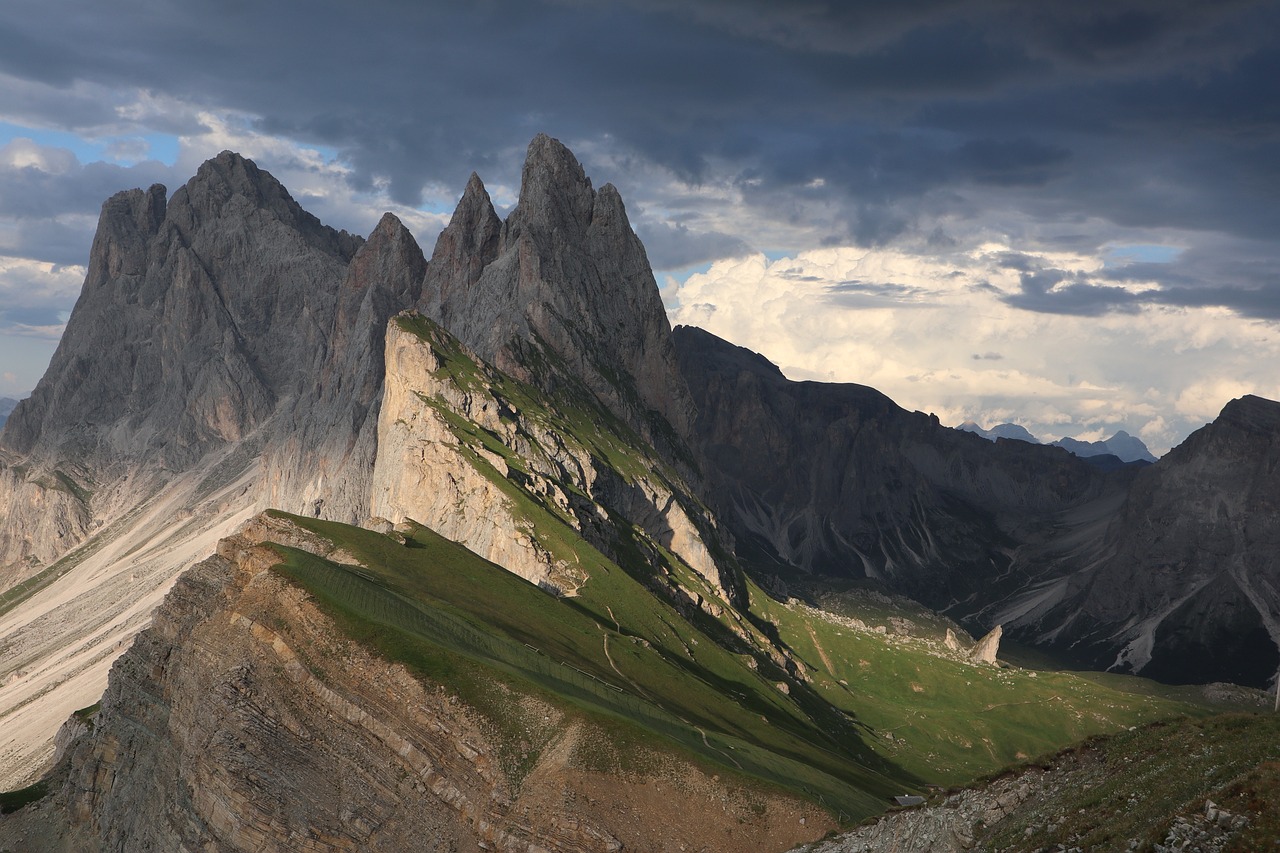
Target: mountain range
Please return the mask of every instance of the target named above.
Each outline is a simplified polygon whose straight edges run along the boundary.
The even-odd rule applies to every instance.
[[[1068,450],[1078,456],[1091,459],[1106,456],[1113,456],[1120,463],[1155,463],[1157,459],[1140,439],[1120,429],[1111,438],[1100,441],[1082,441],[1067,436],[1049,443]],[[993,441],[999,438],[1015,439],[1032,443],[1042,443],[1023,426],[1004,422],[986,430],[973,421],[966,421],[956,428],[974,433]]]
[[[1011,673],[967,659],[970,638],[993,629],[1082,665],[1153,675],[1170,682],[1266,684],[1280,662],[1280,582],[1273,508],[1280,404],[1247,396],[1154,465],[1106,470],[1061,447],[986,438],[950,428],[865,386],[791,381],[763,357],[691,326],[670,329],[648,261],[615,187],[593,185],[569,149],[544,135],[529,144],[517,206],[502,220],[475,174],[429,258],[390,213],[366,239],[325,227],[252,161],[225,151],[170,196],[164,186],[121,192],[104,203],[83,289],[47,373],[0,431],[0,788],[45,778],[67,849],[284,849],[304,835],[318,849],[397,849],[426,833],[464,849],[658,849],[737,830],[776,850],[883,809],[890,793],[971,779],[1004,763],[1186,708],[1072,676]],[[904,728],[894,720],[937,694],[946,722]],[[1026,700],[1044,706],[1035,723],[1012,716]],[[671,795],[688,807],[651,820]]]

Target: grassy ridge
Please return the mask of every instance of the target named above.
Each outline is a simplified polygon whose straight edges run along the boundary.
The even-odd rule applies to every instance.
[[[1084,737],[1200,708],[1116,691],[1068,673],[1031,673],[960,663],[786,607],[753,590],[753,604],[777,625],[780,636],[811,668],[812,696],[786,695],[745,661],[693,626],[672,607],[597,553],[589,582],[578,599],[559,599],[424,528],[417,528],[401,543],[387,536],[334,523],[279,514],[356,555],[368,568],[345,566],[281,546],[281,571],[305,587],[342,620],[348,633],[433,680],[452,686],[483,710],[486,682],[496,679],[621,727],[635,744],[653,743],[644,732],[661,736],[664,745],[720,767],[798,792],[853,820],[883,811],[891,794],[920,789],[923,782],[959,785],[1014,761],[1056,750]],[[848,720],[837,740],[813,719],[825,713]],[[502,709],[491,705],[488,712],[501,724]]]
[[[342,617],[347,632],[432,679],[464,688],[474,700],[482,691],[477,679],[496,677],[519,682],[576,709],[637,726],[706,761],[799,792],[855,819],[880,811],[887,797],[912,781],[884,761],[852,762],[847,748],[841,751],[775,688],[615,567],[610,576],[628,590],[615,590],[612,618],[602,619],[576,601],[558,599],[422,527],[401,543],[376,533],[313,519],[289,517],[296,523],[333,541],[369,565],[368,569],[347,567],[280,545],[280,571],[309,590],[326,608]],[[628,598],[646,598],[646,620],[634,625],[627,617],[639,609]]]

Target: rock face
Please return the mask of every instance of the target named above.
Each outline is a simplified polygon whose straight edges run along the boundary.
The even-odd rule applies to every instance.
[[[1280,403],[1248,396],[1230,402],[1214,422],[1199,430],[1159,462],[1140,472],[1104,532],[1098,561],[1074,567],[1069,584],[1080,593],[1038,618],[1041,631],[1066,638],[1093,653],[1092,662],[1132,669],[1160,679],[1181,682],[1221,680],[1264,685],[1277,670],[1280,633],[1280,495]]]
[[[815,808],[738,789],[693,767],[669,763],[619,776],[592,769],[586,756],[600,731],[531,694],[509,693],[511,714],[536,721],[539,760],[516,777],[500,759],[492,722],[444,686],[420,681],[399,665],[387,664],[345,637],[305,594],[268,569],[280,558],[260,536],[308,549],[319,541],[272,519],[260,519],[179,580],[148,629],[118,662],[91,731],[72,745],[57,802],[77,827],[100,840],[100,851],[201,849],[215,851],[393,851],[430,849],[528,851],[601,851],[673,849],[677,839],[733,838],[735,831],[779,849],[813,834],[827,819]],[[660,821],[635,819],[635,809],[652,810],[656,787],[683,804]]]
[[[3,431],[5,519],[0,525],[0,566],[10,567],[0,585],[21,578],[20,560],[47,563],[83,538],[92,525],[109,522],[177,474],[230,445],[263,438],[255,434],[273,416],[315,390],[333,338],[336,296],[362,240],[326,227],[299,207],[275,179],[240,156],[225,152],[207,163],[167,201],[164,186],[119,193],[104,204],[83,290],[48,370],[30,397],[16,407]]]
[[[631,228],[620,195],[610,183],[595,191],[575,157],[558,141],[541,134],[531,142],[524,167],[519,203],[504,223],[499,220],[479,178],[473,175],[450,223],[438,241],[423,288],[423,310],[486,361],[520,379],[552,392],[566,383],[580,383],[643,438],[674,445],[670,430],[687,439],[694,409],[676,364],[668,320],[643,247]]]
[[[316,387],[312,393],[301,393],[273,425],[267,444],[268,465],[267,488],[260,504],[356,524],[368,516],[374,461],[377,453],[378,419],[383,391],[387,325],[392,316],[418,300],[427,262],[414,238],[397,218],[388,212],[353,258],[337,295],[331,330],[316,375]]]
[[[678,327],[675,339],[682,369],[698,406],[697,434],[715,504],[741,544],[755,547],[757,557],[783,561],[810,572],[878,579],[933,606],[945,606],[977,596],[987,579],[1009,567],[1011,554],[1025,537],[1028,520],[1045,517],[1106,494],[1110,485],[1097,471],[1064,451],[1017,441],[992,442],[941,426],[935,416],[904,411],[882,394],[864,386],[789,381],[764,358],[693,327]]]

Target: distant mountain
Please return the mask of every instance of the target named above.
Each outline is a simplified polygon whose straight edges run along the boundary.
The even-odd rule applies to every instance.
[[[1121,430],[1105,441],[1087,442],[1068,437],[1060,439],[1052,443],[1082,457],[1089,457],[1105,455],[1113,455],[1123,462],[1140,462],[1155,463],[1157,459],[1140,439]]]
[[[904,410],[879,391],[861,385],[790,381],[766,358],[695,327],[676,327],[674,334],[681,367],[699,409],[697,445],[719,514],[738,540],[740,557],[815,573],[876,579],[937,608],[980,595],[989,577],[1002,574],[1027,533],[1029,519],[1047,518],[1105,494],[1113,486],[1098,470],[1059,448],[1018,441],[991,442],[941,425],[935,416]]]
[[[1067,437],[1049,443],[1063,448],[1082,458],[1109,455],[1116,457],[1121,463],[1143,462],[1154,463],[1156,458],[1139,438],[1121,430],[1105,441],[1087,442]],[[1003,423],[986,430],[974,421],[966,421],[955,428],[979,435],[993,441],[1000,437],[1035,443],[1044,443],[1019,424]],[[1103,467],[1110,467],[1110,463],[1103,462]]]
[[[9,415],[19,401],[6,397],[0,397],[0,426],[3,426]]]
[[[1280,404],[1251,395],[1229,402],[1215,421],[1197,431],[1157,463],[1138,471],[1120,504],[1094,506],[1091,532],[1025,556],[1030,573],[1024,592],[991,609],[988,617],[1009,623],[1027,639],[1071,648],[1088,664],[1130,670],[1171,682],[1223,680],[1262,686],[1274,675],[1280,660],[1275,640],[1280,617],[1280,518]]]
[[[989,429],[984,429],[975,422],[967,420],[956,429],[972,432],[982,437],[993,441],[999,438],[1005,438],[1023,441],[1030,443],[1041,443],[1037,438],[1022,426],[1010,423],[999,424]]]

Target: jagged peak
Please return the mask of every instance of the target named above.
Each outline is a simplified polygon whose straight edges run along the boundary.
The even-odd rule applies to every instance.
[[[288,193],[276,178],[269,172],[258,167],[254,161],[230,150],[224,150],[215,157],[205,161],[198,169],[195,176],[187,183],[223,184],[232,190],[247,195],[274,194],[281,193],[287,197]]]
[[[376,239],[403,239],[404,235],[412,236],[402,221],[393,213],[388,211],[383,214],[374,230],[370,234],[367,242],[372,242]]]
[[[421,248],[412,234],[399,218],[390,212],[386,212],[352,260],[346,280],[346,288],[365,289],[387,275],[389,271],[385,264],[390,263],[419,282],[426,273],[426,261]]]
[[[236,217],[246,213],[243,204],[231,204],[234,198],[248,199],[251,209],[264,210],[304,235],[313,246],[324,249],[349,262],[364,241],[360,237],[327,226],[301,206],[269,171],[262,169],[252,160],[232,151],[227,150],[203,163],[192,178],[175,193],[169,204],[169,218],[181,231],[188,232],[199,227],[200,223],[221,219],[230,207]]]
[[[530,143],[523,168],[519,200],[507,223],[513,237],[527,229],[535,230],[565,228],[583,232],[591,223],[596,194],[581,164],[569,149],[558,140],[539,133]]]
[[[491,199],[479,175],[473,172],[448,224],[438,236],[432,255],[426,297],[438,309],[441,301],[448,298],[454,287],[469,288],[478,278],[484,269],[497,255],[502,226]]]
[[[475,230],[477,226],[492,224],[501,226],[490,196],[478,173],[472,172],[447,228],[470,232]]]
[[[146,269],[146,244],[156,234],[165,218],[167,209],[167,191],[165,185],[153,184],[148,190],[132,189],[119,192],[107,199],[102,207],[90,254],[88,271],[84,286],[87,292],[123,275],[141,275]]]

